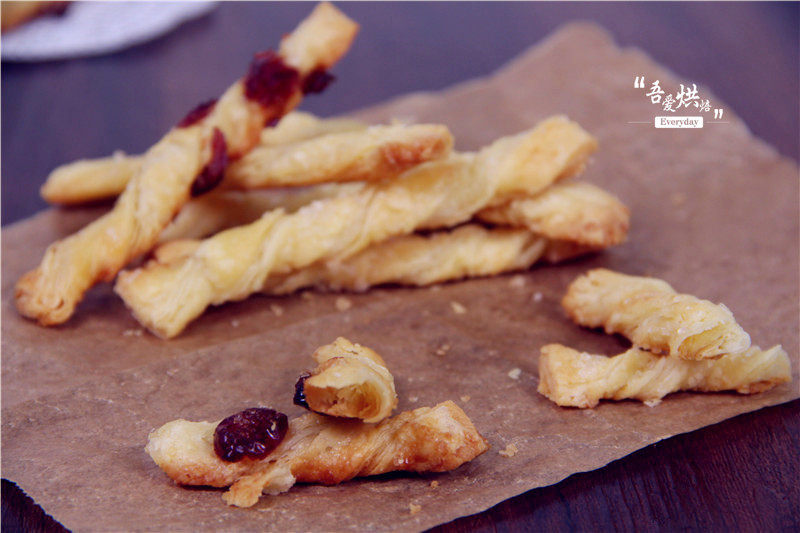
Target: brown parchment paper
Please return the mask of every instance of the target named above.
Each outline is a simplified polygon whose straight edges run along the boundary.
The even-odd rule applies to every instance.
[[[638,51],[618,49],[604,31],[592,25],[574,24],[564,28],[488,78],[469,82],[439,93],[412,95],[357,114],[378,122],[394,116],[449,124],[461,149],[476,148],[501,135],[525,129],[551,114],[566,113],[599,138],[601,147],[584,178],[614,191],[632,208],[630,242],[605,253],[555,267],[539,267],[523,274],[522,287],[511,275],[422,289],[386,288],[348,297],[354,305],[348,311],[336,311],[336,295],[316,294],[279,298],[257,297],[211,310],[175,341],[162,341],[143,333],[106,286],[93,291],[67,326],[45,330],[18,317],[13,306],[13,283],[37,263],[47,245],[100,213],[47,211],[2,231],[2,475],[15,482],[66,527],[76,530],[314,530],[421,529],[483,510],[509,497],[599,467],[658,440],[798,397],[798,167],[752,136],[729,108],[725,108],[726,123],[695,130],[661,130],[628,121],[652,120],[657,110],[632,83],[635,76],[661,80],[661,86],[674,92],[681,81]],[[454,472],[434,475],[389,475],[345,483],[335,487],[298,486],[280,497],[264,497],[253,509],[226,508],[217,489],[181,489],[172,484],[142,451],[148,431],[174,418],[214,420],[254,404],[270,405],[294,416],[301,411],[290,404],[294,379],[309,364],[311,351],[341,334],[382,353],[396,378],[401,410],[453,399],[462,406],[491,444],[492,450]],[[757,345],[783,344],[792,358],[794,382],[750,398],[731,394],[676,394],[652,409],[637,402],[604,403],[594,410],[560,409],[536,393],[538,349],[547,342],[558,342],[598,353],[614,354],[624,349],[619,339],[576,327],[565,317],[558,304],[567,284],[583,271],[599,266],[662,277],[679,290],[727,304]],[[497,454],[511,442],[520,451],[511,459]],[[468,312],[456,315],[450,302],[460,302]],[[409,503],[421,505],[420,513],[410,514]],[[699,89],[719,105],[707,88]],[[508,377],[518,367],[519,379]]]

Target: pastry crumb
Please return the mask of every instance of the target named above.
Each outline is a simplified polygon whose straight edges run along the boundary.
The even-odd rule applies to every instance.
[[[128,329],[124,331],[123,332],[123,336],[142,336],[143,332],[143,330],[139,328],[137,329]]]
[[[237,328],[240,324],[239,320],[233,319],[230,323],[233,328]]]
[[[440,346],[436,349],[435,354],[439,356],[443,356],[449,351],[451,347],[450,344],[445,343]]]
[[[439,481],[437,480],[433,480],[432,482],[431,480],[430,486],[431,488],[436,489],[439,485]]]
[[[508,372],[508,377],[512,378],[510,379],[518,380],[522,372],[520,368],[514,368]]]
[[[305,291],[301,293],[301,298],[305,300],[312,300],[314,297],[313,293],[310,291]]]
[[[518,274],[512,277],[509,282],[509,286],[513,288],[521,288],[525,286],[526,281],[524,276]]]
[[[649,407],[654,407],[660,404],[663,401],[660,399],[652,399],[644,401],[644,404]]]
[[[413,503],[409,503],[409,510],[410,514],[414,515],[421,511],[422,507],[419,505]]]
[[[335,302],[335,306],[337,310],[342,311],[346,311],[352,307],[352,301],[345,297],[338,297]]]
[[[460,397],[461,401],[466,403],[467,401],[468,403],[471,398],[472,397],[468,395],[464,395]]]
[[[542,293],[537,291],[533,294],[532,299],[534,302],[538,302],[542,301],[543,297],[543,295]]]
[[[466,307],[460,303],[456,301],[451,301],[450,305],[454,313],[459,314],[465,314],[467,311]]]
[[[513,443],[509,443],[506,448],[498,452],[501,456],[509,458],[515,456],[519,451]]]
[[[279,316],[283,315],[284,311],[283,307],[277,304],[270,304],[270,309],[274,315]]]
[[[419,398],[416,396],[411,396],[410,398],[409,396],[409,401],[413,403],[415,403],[417,402]]]

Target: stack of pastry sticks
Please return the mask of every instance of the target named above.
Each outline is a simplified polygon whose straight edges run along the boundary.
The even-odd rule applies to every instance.
[[[115,289],[140,322],[157,335],[167,338],[177,335],[209,306],[242,299],[256,292],[284,294],[309,286],[362,291],[381,283],[418,285],[524,269],[541,260],[554,262],[623,242],[628,230],[628,210],[617,198],[592,185],[568,179],[581,173],[597,142],[576,123],[560,116],[549,118],[527,131],[499,139],[476,152],[455,152],[450,132],[443,125],[367,125],[347,119],[320,119],[298,112],[288,113],[276,126],[259,131],[255,128],[291,110],[302,90],[280,100],[282,108],[265,116],[265,106],[241,98],[243,82],[238,82],[197,125],[175,129],[142,157],[117,154],[107,159],[77,162],[54,171],[41,191],[53,203],[72,203],[120,194],[113,211],[74,236],[51,246],[39,268],[23,277],[16,290],[19,311],[47,325],[66,321],[84,291],[97,281],[117,277]],[[309,78],[341,57],[355,30],[346,18],[328,4],[321,4],[307,21],[282,42],[279,56]],[[232,161],[216,189],[195,198],[188,197],[205,162],[213,159],[206,148],[215,128],[223,131]],[[326,24],[340,27],[342,31],[303,32],[322,9]],[[120,272],[134,257],[150,252],[153,259],[137,269]],[[337,53],[301,40],[318,40],[320,34],[337,43]],[[230,92],[238,97],[237,103],[222,106]],[[326,58],[308,57],[322,49]],[[220,108],[237,110],[221,116]]]

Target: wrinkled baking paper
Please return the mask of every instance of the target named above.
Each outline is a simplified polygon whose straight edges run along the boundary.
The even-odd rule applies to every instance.
[[[584,177],[618,194],[633,210],[629,243],[607,252],[560,266],[535,268],[526,273],[418,289],[379,289],[363,295],[346,295],[353,307],[339,312],[335,295],[314,294],[281,298],[256,297],[209,311],[176,340],[163,341],[143,332],[106,286],[93,290],[69,324],[45,330],[19,317],[13,307],[13,283],[39,260],[47,244],[97,216],[98,211],[48,211],[3,230],[2,475],[13,481],[66,527],[76,530],[321,530],[421,529],[481,511],[511,496],[599,467],[661,439],[798,397],[798,169],[752,135],[727,107],[724,115],[730,122],[692,130],[655,129],[652,125],[627,123],[654,116],[656,108],[632,83],[636,74],[660,80],[662,88],[677,87],[680,80],[637,50],[620,50],[602,29],[579,23],[565,27],[488,78],[469,82],[439,93],[410,95],[356,115],[376,122],[398,117],[449,124],[461,149],[474,149],[497,137],[525,129],[551,114],[566,113],[599,138],[600,148]],[[344,483],[336,487],[298,486],[280,497],[265,497],[250,509],[227,508],[218,489],[187,489],[174,486],[143,451],[149,430],[177,417],[212,421],[252,405],[269,405],[295,416],[302,412],[291,404],[294,380],[301,371],[312,366],[310,353],[341,335],[379,351],[393,372],[403,411],[451,399],[461,405],[493,447],[481,457],[449,474],[389,475]],[[553,341],[598,353],[614,354],[625,348],[618,338],[579,328],[568,320],[558,305],[568,283],[587,269],[601,267],[664,278],[678,290],[727,304],[757,345],[783,344],[793,361],[794,382],[750,398],[731,394],[675,394],[654,408],[637,402],[603,403],[594,410],[561,409],[536,393],[539,346]],[[510,443],[519,450],[512,458],[498,454]],[[452,302],[461,304],[467,312],[454,313]]]

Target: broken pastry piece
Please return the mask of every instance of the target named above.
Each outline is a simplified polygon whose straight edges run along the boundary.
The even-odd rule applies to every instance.
[[[464,412],[453,402],[448,401],[430,408],[426,407],[405,412],[376,424],[368,424],[360,421],[329,417],[311,413],[290,421],[284,439],[263,459],[245,457],[235,462],[224,461],[214,451],[216,423],[175,420],[152,432],[145,450],[168,476],[180,484],[231,488],[222,496],[228,504],[243,507],[253,506],[262,493],[275,494],[288,491],[295,482],[334,484],[360,476],[375,475],[393,471],[440,472],[452,470],[473,459],[487,450],[488,445]]]
[[[654,352],[693,360],[718,357],[723,354],[745,351],[750,345],[749,335],[739,326],[728,308],[687,294],[679,294],[667,283],[659,279],[626,275],[603,269],[595,269],[578,278],[570,285],[562,303],[569,316],[578,324],[589,327],[603,327],[607,333],[619,333],[630,339],[634,345]]]
[[[340,336],[333,343],[319,348],[312,356],[319,366],[311,373],[302,375],[296,384],[295,403],[316,412],[333,416],[359,419],[369,423],[379,422],[389,416],[398,403],[394,384],[394,380],[383,359],[371,349],[351,342]]]
[[[560,406],[587,408],[595,407],[602,399],[620,400],[633,399],[649,402],[657,402],[668,394],[679,391],[735,391],[742,394],[751,394],[766,391],[782,383],[791,381],[790,362],[787,354],[779,344],[765,351],[755,346],[738,353],[727,354],[715,359],[695,361],[659,355],[634,347],[619,355],[609,357],[581,352],[559,344],[552,344],[542,347],[539,362],[539,392]]]

